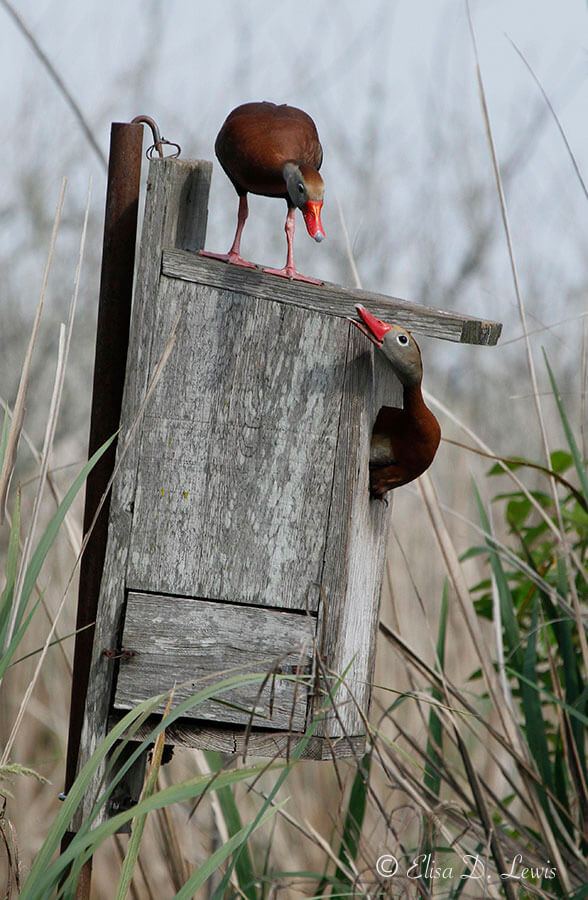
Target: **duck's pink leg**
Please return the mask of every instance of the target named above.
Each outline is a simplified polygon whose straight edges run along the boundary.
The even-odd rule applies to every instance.
[[[248,210],[247,195],[241,196],[239,201],[237,226],[234,240],[229,252],[225,254],[221,254],[200,250],[199,253],[204,256],[244,267],[256,268],[255,264],[245,260],[240,255],[240,244],[241,236],[245,222],[248,216]]]
[[[288,211],[285,227],[288,247],[286,266],[282,269],[263,268],[263,272],[314,284],[322,284],[324,283],[320,280],[305,276],[296,271],[294,264],[293,249],[293,242],[295,227],[295,217],[296,207],[290,207]]]

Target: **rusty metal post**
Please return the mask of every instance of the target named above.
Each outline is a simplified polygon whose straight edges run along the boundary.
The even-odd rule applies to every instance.
[[[96,343],[89,445],[89,457],[119,428],[128,344],[133,282],[141,166],[143,131],[142,124],[112,123],[111,133]],[[103,506],[81,561],[76,629],[80,629],[95,622],[102,573],[106,548],[110,497]],[[90,627],[77,634],[75,644],[65,786],[66,794],[75,779],[89,674],[94,629]],[[116,447],[115,441],[90,473],[86,483],[84,518],[84,534],[90,526],[114,467]],[[89,876],[88,885],[79,896],[89,896]],[[63,839],[66,844],[72,839],[70,834]]]

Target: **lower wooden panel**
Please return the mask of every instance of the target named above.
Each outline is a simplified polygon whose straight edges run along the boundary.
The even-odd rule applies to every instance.
[[[247,725],[254,709],[253,725],[257,727],[303,731],[305,727],[316,617],[292,612],[199,599],[129,592],[122,641],[123,648],[134,651],[132,656],[121,660],[115,693],[114,708],[130,709],[141,701],[170,689],[176,684],[175,705],[198,691],[222,679],[241,674],[278,671],[278,678],[270,678],[260,694],[261,683],[239,685],[193,707],[185,716],[217,723]],[[297,680],[281,678],[279,675],[298,675]]]
[[[189,719],[179,719],[165,731],[166,743],[182,748],[213,750],[230,754],[270,758],[291,756],[299,737],[286,732],[252,730],[248,732],[246,728],[206,725],[201,726]],[[335,758],[356,757],[362,755],[365,749],[366,739],[365,734],[329,740],[320,736],[311,736],[300,758],[306,759],[325,760]],[[155,717],[150,717],[132,736],[133,741],[141,741],[147,738],[159,720]],[[123,712],[114,711],[109,718],[109,729],[119,722]]]

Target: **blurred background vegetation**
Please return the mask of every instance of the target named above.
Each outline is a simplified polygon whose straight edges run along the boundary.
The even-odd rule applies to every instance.
[[[103,155],[107,153],[110,121],[128,121],[141,112],[155,117],[166,137],[181,144],[184,157],[213,159],[214,137],[227,112],[242,101],[261,98],[301,106],[314,117],[325,150],[325,241],[318,247],[298,229],[296,255],[299,270],[344,284],[354,284],[344,229],[364,288],[504,322],[503,338],[497,348],[472,348],[422,339],[426,388],[498,454],[545,461],[476,79],[465,5],[454,0],[336,2],[287,4],[257,0],[247,3],[115,2],[15,2],[12,6],[75,97]],[[585,460],[587,263],[586,196],[549,108],[509,38],[520,48],[552,102],[582,171],[588,171],[585,113],[587,96],[585,3],[480,1],[471,3],[480,57],[551,449],[568,448],[540,347],[545,347],[582,454]],[[55,366],[59,324],[67,318],[89,178],[93,180],[88,235],[77,318],[52,464],[57,485],[68,487],[86,456],[105,186],[105,166],[4,0],[0,0],[4,148],[0,218],[0,399],[13,405],[38,297],[62,176],[69,180],[32,372],[25,427],[34,445],[41,445]],[[16,778],[8,808],[26,871],[60,805],[68,715],[72,641],[51,650],[16,741],[12,756],[52,781],[47,786],[32,778]],[[414,484],[397,493],[381,618],[433,665],[446,570]],[[483,508],[508,482],[483,478],[491,463],[451,444],[442,444],[431,473],[457,551],[482,543],[472,477],[476,478]],[[173,822],[147,819],[148,872],[136,896],[172,897],[165,831],[181,843],[172,854],[189,868],[207,857],[220,838],[213,808],[203,806],[190,822],[174,807],[165,813]],[[353,765],[343,779],[328,765],[303,763],[288,781],[293,813],[328,838],[349,791]],[[282,204],[254,196],[242,246],[246,257],[270,265],[281,265],[284,252]],[[206,247],[224,251],[232,238],[236,213],[234,190],[215,161]],[[450,588],[445,663],[451,681],[463,685],[477,664]],[[57,606],[75,557],[64,532],[41,578],[48,610]],[[276,865],[293,869],[320,866],[321,849],[277,829],[273,844]],[[0,723],[9,730],[35,660],[9,671],[0,696]],[[378,654],[376,682],[400,690],[412,687],[404,659],[383,639]],[[22,442],[16,477],[23,485],[23,519],[31,505],[38,466]],[[206,765],[201,756],[180,752],[160,777],[168,784]],[[94,879],[95,897],[109,897],[109,859],[117,859],[116,844],[100,849]],[[503,773],[478,745],[475,759],[488,782],[502,795],[506,790]],[[469,586],[483,585],[489,573],[487,556],[471,554],[463,566]],[[398,828],[409,827],[415,818],[388,784],[382,802],[398,810]],[[404,726],[416,741],[426,739],[427,722],[406,703]],[[36,628],[28,632],[23,652],[41,645],[48,627],[40,611]],[[59,632],[73,631],[76,595],[74,582]],[[458,426],[439,413],[444,436],[471,444]],[[528,488],[546,487],[539,472],[525,475]],[[375,711],[391,702],[384,692],[376,692]],[[508,524],[495,522],[497,534],[506,540]],[[73,507],[79,540],[81,500]],[[493,646],[493,628],[487,622],[484,635]],[[373,817],[374,848],[382,840]],[[242,814],[253,800],[243,792]],[[45,522],[54,509],[48,500]]]

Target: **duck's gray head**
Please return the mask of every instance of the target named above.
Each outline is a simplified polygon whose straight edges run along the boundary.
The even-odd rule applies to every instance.
[[[361,321],[349,319],[363,334],[383,352],[393,367],[398,378],[405,387],[419,385],[422,380],[422,362],[420,350],[412,335],[403,327],[381,321],[361,305],[357,304],[356,309]]]
[[[318,171],[312,167],[289,160],[284,166],[283,173],[289,198],[292,204],[301,209],[309,235],[318,242],[322,241],[325,235],[320,216],[323,203],[324,191],[324,182]]]

